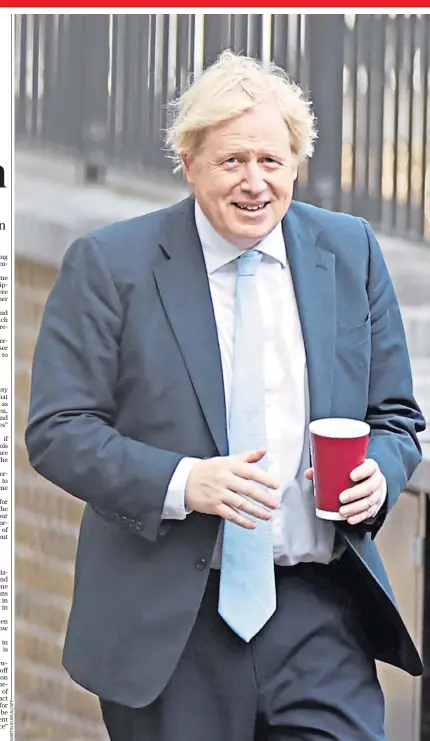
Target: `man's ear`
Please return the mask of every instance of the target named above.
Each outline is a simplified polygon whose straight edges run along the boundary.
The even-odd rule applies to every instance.
[[[193,171],[193,163],[192,158],[187,154],[182,155],[182,167],[185,177],[189,184],[194,184]]]

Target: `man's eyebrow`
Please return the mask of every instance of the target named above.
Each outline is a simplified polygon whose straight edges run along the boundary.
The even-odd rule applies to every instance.
[[[239,157],[256,151],[250,149],[242,148],[244,149],[226,150],[220,150],[217,154],[217,159],[224,159],[232,157]],[[260,157],[265,157],[269,156],[275,159],[285,159],[285,155],[280,153],[281,152],[273,150],[269,149],[263,149],[259,152],[255,153]]]
[[[234,157],[232,156],[237,157],[242,156],[250,152],[250,150],[248,149],[242,148],[244,149],[237,149],[233,150],[227,149],[223,149],[218,151],[217,155],[219,158]]]

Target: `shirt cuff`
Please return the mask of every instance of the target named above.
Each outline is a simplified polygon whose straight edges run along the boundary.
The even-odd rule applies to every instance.
[[[196,463],[201,461],[197,458],[184,457],[180,461],[175,470],[169,484],[165,499],[161,517],[162,520],[166,519],[183,520],[192,512],[185,504],[185,490],[189,474]]]

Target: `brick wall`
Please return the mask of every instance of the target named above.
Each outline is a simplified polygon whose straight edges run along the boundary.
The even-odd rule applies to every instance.
[[[430,505],[427,508],[427,527],[426,532],[427,534],[425,546],[425,560],[426,568],[424,589],[425,593],[424,628],[423,657],[425,668],[422,686],[422,732],[421,741],[430,741]]]
[[[82,504],[44,480],[33,471],[28,463],[23,436],[27,420],[31,362],[43,308],[47,294],[55,278],[55,270],[24,259],[17,259],[15,269],[15,334],[16,340],[15,361],[16,437],[15,470],[16,492],[15,525],[16,558],[15,562],[16,592],[16,624],[15,628],[16,734],[19,741],[106,741],[106,736],[101,725],[98,704],[94,697],[74,684],[61,666],[61,651],[71,598],[77,534],[82,508]]]

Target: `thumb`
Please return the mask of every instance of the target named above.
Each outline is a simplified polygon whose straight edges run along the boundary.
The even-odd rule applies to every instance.
[[[308,480],[312,480],[313,478],[313,469],[311,468],[309,468],[305,470],[304,475]]]

